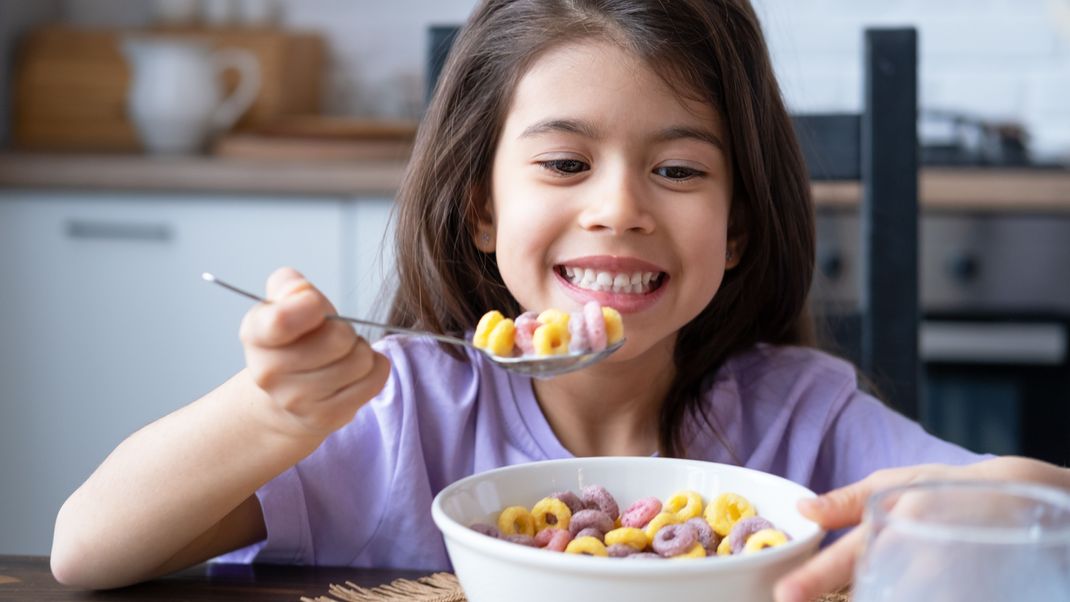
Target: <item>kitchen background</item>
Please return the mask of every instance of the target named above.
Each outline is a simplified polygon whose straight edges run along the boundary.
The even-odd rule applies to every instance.
[[[253,289],[278,265],[295,265],[323,287],[344,314],[373,316],[382,311],[381,284],[390,280],[389,213],[409,140],[427,95],[430,26],[463,22],[475,0],[159,0],[0,0],[0,288],[0,553],[47,554],[54,516],[63,500],[122,438],[140,426],[203,394],[242,366],[236,331],[247,302],[199,281],[205,269]],[[923,167],[921,240],[922,354],[926,373],[921,419],[939,434],[984,452],[1030,454],[1064,463],[1070,460],[1070,367],[1067,362],[1070,293],[1070,0],[755,0],[791,110],[802,113],[859,111],[862,104],[862,30],[867,27],[913,25],[919,34],[919,101]],[[210,34],[218,43],[252,47],[260,61],[260,95],[232,133],[220,136],[207,150],[147,155],[126,111],[127,70],[116,45],[117,33],[150,30]],[[818,305],[842,307],[857,301],[858,226],[849,186],[820,189]]]

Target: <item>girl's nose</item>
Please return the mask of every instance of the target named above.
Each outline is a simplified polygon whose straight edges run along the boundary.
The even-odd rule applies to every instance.
[[[586,191],[589,196],[579,219],[580,226],[587,230],[604,230],[618,235],[626,232],[651,233],[655,225],[653,216],[647,209],[644,197],[642,184],[636,176],[623,173],[606,173],[595,186]]]

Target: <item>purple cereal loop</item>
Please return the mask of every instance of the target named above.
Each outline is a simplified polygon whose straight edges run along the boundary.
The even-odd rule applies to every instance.
[[[684,524],[688,524],[695,528],[698,541],[703,547],[708,549],[715,536],[713,529],[705,519],[700,517],[695,517],[687,520]]]
[[[625,558],[632,559],[653,559],[660,560],[664,558],[660,555],[655,553],[645,552],[640,552],[628,556]]]
[[[571,491],[562,491],[551,494],[549,497],[555,498],[561,501],[569,508],[570,512],[574,515],[584,509],[584,505],[580,498],[576,494]]]
[[[619,506],[611,494],[603,487],[599,485],[590,485],[582,490],[580,496],[584,504],[585,508],[600,510],[609,516],[610,520],[614,520],[620,516]]]
[[[583,529],[576,533],[574,539],[577,539],[581,537],[589,536],[594,538],[604,543],[604,532],[594,527],[588,527]]]
[[[621,558],[629,556],[638,553],[636,549],[627,544],[614,544],[606,547],[606,551],[610,557]]]
[[[728,536],[730,549],[732,554],[738,554],[742,552],[748,538],[755,533],[763,529],[767,528],[771,529],[775,528],[773,524],[765,518],[758,516],[753,516],[739,520],[732,528]]]
[[[663,527],[657,532],[652,542],[652,549],[663,557],[670,557],[679,555],[687,552],[694,546],[697,540],[697,533],[693,525],[683,524],[674,524]]]
[[[643,528],[662,510],[662,503],[657,497],[649,497],[640,499],[631,504],[621,516],[621,526],[626,527]]]
[[[483,523],[475,523],[469,526],[473,530],[482,534],[498,539],[502,539],[501,533],[496,527]]]
[[[716,555],[716,550],[722,538],[714,531],[705,518],[699,517],[694,517],[684,522],[695,527],[698,537],[698,541],[706,551],[708,556],[712,556]]]
[[[574,537],[581,531],[588,528],[594,528],[602,533],[606,533],[614,528],[614,521],[605,513],[599,510],[585,509],[574,514],[570,520],[569,531]]]
[[[506,537],[506,541],[530,547],[538,547],[533,537],[526,535],[520,534],[511,535]]]

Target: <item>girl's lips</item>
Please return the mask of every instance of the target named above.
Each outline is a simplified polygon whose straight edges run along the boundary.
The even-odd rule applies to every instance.
[[[662,273],[660,285],[649,292],[640,294],[634,293],[618,293],[603,291],[596,291],[582,288],[572,283],[555,268],[554,275],[566,294],[581,306],[589,301],[597,301],[600,305],[613,307],[623,314],[640,312],[650,308],[662,297],[669,283],[670,277],[666,274]],[[609,269],[609,265],[602,265],[602,269]]]

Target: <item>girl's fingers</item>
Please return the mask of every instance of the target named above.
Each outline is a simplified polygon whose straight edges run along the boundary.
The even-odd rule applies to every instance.
[[[253,377],[261,387],[270,392],[273,399],[284,408],[295,413],[308,412],[311,406],[331,397],[338,391],[367,377],[374,367],[374,359],[375,353],[364,339],[354,338],[353,344],[347,353],[332,363],[313,370],[299,372],[253,373]]]
[[[306,288],[311,288],[311,284],[306,280],[302,274],[293,268],[285,267],[275,270],[268,278],[266,288],[267,298],[273,301],[277,300],[289,294],[295,293]]]
[[[919,465],[900,468],[879,470],[858,482],[829,492],[814,499],[800,500],[797,506],[801,513],[828,530],[838,529],[856,525],[861,522],[866,500],[876,491],[890,487],[912,483],[928,479],[945,477],[955,471],[944,465]]]
[[[333,308],[323,295],[310,286],[280,298],[270,303],[257,304],[248,311],[243,319],[240,334],[241,339],[245,344],[266,347],[278,347],[290,344],[322,324],[329,313],[333,313]]]
[[[315,329],[287,345],[276,347],[270,347],[259,345],[247,345],[245,351],[247,364],[263,375],[285,375],[316,370],[333,363],[350,353],[359,337],[349,324],[335,320],[326,320]]]
[[[807,602],[822,595],[838,591],[850,583],[853,574],[854,566],[865,539],[865,530],[860,527],[852,530],[816,555],[801,567],[779,580],[775,587],[774,596],[776,602]]]

